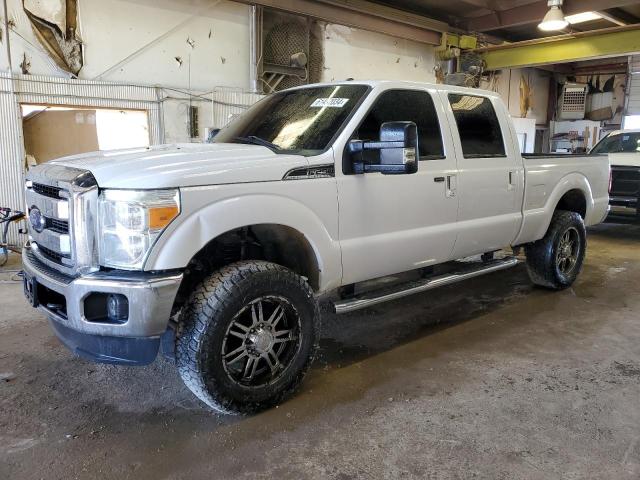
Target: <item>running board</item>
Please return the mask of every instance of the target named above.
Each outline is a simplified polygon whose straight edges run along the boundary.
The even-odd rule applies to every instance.
[[[410,282],[384,289],[363,293],[350,298],[341,300],[334,302],[335,310],[337,314],[343,314],[385,302],[394,300],[418,293],[434,289],[443,286],[449,285],[482,275],[510,268],[518,264],[518,259],[514,257],[508,257],[491,261],[459,271],[426,279]]]

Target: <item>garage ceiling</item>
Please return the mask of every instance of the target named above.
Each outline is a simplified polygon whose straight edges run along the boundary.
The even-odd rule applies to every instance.
[[[636,0],[564,0],[563,11],[568,15],[590,11],[601,12],[602,18],[598,20],[576,24],[571,26],[563,32],[543,32],[536,27],[548,10],[547,0],[449,0],[445,2],[441,0],[372,0],[376,3],[381,4],[446,22],[453,26],[472,32],[481,32],[508,41],[518,41],[527,40],[565,33],[571,33],[595,30],[621,25],[640,23],[640,3]]]

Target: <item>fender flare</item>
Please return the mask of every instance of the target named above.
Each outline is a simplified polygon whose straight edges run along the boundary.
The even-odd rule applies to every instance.
[[[543,207],[530,209],[523,212],[523,225],[516,239],[513,243],[515,245],[535,241],[543,237],[546,233],[549,227],[554,212],[563,196],[570,191],[574,190],[578,190],[584,195],[586,208],[585,220],[589,217],[595,208],[595,204],[591,187],[588,180],[583,174],[576,172],[571,172],[562,177],[556,184],[554,188],[548,196]]]
[[[317,214],[302,203],[288,197],[270,194],[251,194],[228,197],[203,206],[189,204],[189,200],[185,198],[184,209],[191,214],[179,215],[163,233],[153,247],[144,265],[144,270],[161,270],[182,269],[186,267],[193,256],[212,240],[225,233],[242,227],[260,224],[279,224],[296,230],[307,240],[314,252],[319,270],[319,285],[321,292],[339,286],[342,274],[340,246],[337,239],[332,238],[324,224]]]

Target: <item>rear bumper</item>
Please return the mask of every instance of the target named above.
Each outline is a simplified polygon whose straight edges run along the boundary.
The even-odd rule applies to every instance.
[[[30,302],[49,317],[55,332],[65,345],[80,356],[96,361],[109,363],[138,364],[151,363],[157,354],[161,336],[167,330],[173,303],[182,279],[182,273],[112,272],[98,272],[74,278],[66,276],[39,261],[28,246],[23,249],[23,268],[30,285],[24,289]],[[111,321],[105,317],[90,316],[91,299],[100,296],[104,297],[109,294],[123,295],[128,300],[128,315],[124,321]],[[33,293],[29,294],[27,289],[35,291],[35,301]]]
[[[640,222],[640,202],[638,198],[633,196],[616,196],[614,195],[610,197],[610,209],[609,214],[607,217],[607,221],[612,222],[618,221],[635,222]]]

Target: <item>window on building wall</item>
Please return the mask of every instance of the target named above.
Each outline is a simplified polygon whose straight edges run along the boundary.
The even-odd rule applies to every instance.
[[[489,98],[472,95],[449,94],[448,98],[455,118],[462,146],[463,156],[467,158],[497,157],[505,155],[504,143],[499,121],[493,106]]]
[[[64,156],[100,150],[107,150],[138,147],[145,147],[149,145],[149,129],[147,112],[139,110],[104,109],[72,106],[22,104],[24,142],[29,164],[42,163]]]
[[[640,115],[632,115],[630,116],[625,116],[623,124],[623,128],[626,129],[640,129]]]

